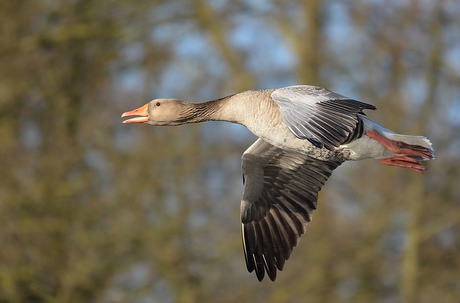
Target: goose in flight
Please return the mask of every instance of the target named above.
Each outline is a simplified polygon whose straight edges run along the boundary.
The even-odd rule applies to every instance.
[[[277,270],[282,270],[309,223],[317,206],[318,194],[334,169],[347,160],[377,159],[384,164],[408,169],[417,172],[424,172],[424,167],[418,161],[434,159],[432,143],[426,137],[397,134],[364,117],[364,110],[376,110],[373,105],[354,100],[320,87],[303,85],[298,85],[276,89],[252,90],[209,101],[196,103],[173,99],[156,99],[135,110],[123,113],[121,117],[131,117],[122,123],[145,123],[157,126],[176,125],[209,121],[226,121],[243,125],[259,138],[242,155],[242,169],[244,188],[241,204],[241,213],[243,248],[248,272],[254,271],[261,282],[266,273],[273,282],[276,278]]]

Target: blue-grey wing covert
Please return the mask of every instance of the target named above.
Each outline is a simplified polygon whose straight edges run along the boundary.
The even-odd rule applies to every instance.
[[[299,85],[276,89],[271,95],[272,99],[280,106],[281,118],[295,136],[301,139],[307,139],[316,146],[320,148],[324,147],[330,150],[333,150],[342,144],[362,135],[362,122],[358,114],[364,115],[363,109],[377,109],[372,105],[354,100],[320,87],[303,85]]]

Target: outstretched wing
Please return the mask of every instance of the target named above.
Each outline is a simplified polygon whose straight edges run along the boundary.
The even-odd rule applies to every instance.
[[[282,88],[275,90],[271,95],[272,99],[280,106],[281,116],[284,122],[295,136],[301,139],[307,139],[316,146],[320,148],[325,147],[330,150],[334,150],[334,148],[346,141],[347,137],[352,136],[359,123],[359,119],[358,114],[364,114],[363,109],[376,109],[375,106],[351,99],[323,88],[314,86],[299,85]]]
[[[305,233],[307,224],[312,218],[312,212],[316,209],[318,193],[329,177],[334,169],[343,162],[337,161],[322,161],[298,153],[286,152],[274,146],[259,138],[242,156],[242,169],[245,186],[241,206],[242,234],[245,257],[248,271],[255,271],[259,281],[263,280],[266,271],[272,281],[276,280],[276,270],[283,270],[285,260],[289,259],[293,249],[299,242],[301,235]]]

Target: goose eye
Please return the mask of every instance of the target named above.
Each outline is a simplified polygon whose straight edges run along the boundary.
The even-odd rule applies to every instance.
[[[156,104],[156,106],[160,106],[161,103],[160,102],[156,102],[155,106]]]

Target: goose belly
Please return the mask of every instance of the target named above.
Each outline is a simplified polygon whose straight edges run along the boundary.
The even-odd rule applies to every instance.
[[[249,128],[255,135],[276,147],[290,152],[294,152],[304,154],[320,160],[335,160],[339,159],[343,160],[347,160],[349,156],[349,151],[345,149],[333,151],[328,150],[325,148],[318,148],[307,140],[297,138],[285,125],[279,125],[275,126],[270,126],[265,128],[259,127],[256,131]]]
[[[257,125],[246,125],[256,136],[279,148],[287,151],[300,153],[322,160],[337,160],[335,159],[348,160],[381,159],[396,156],[386,148],[379,142],[364,135],[360,138],[346,144],[342,145],[333,151],[323,148],[318,148],[307,140],[297,138],[287,127],[284,123],[272,125],[260,125],[264,123],[257,123]],[[395,133],[364,117],[362,117],[364,124],[364,132],[375,129],[388,136]]]

